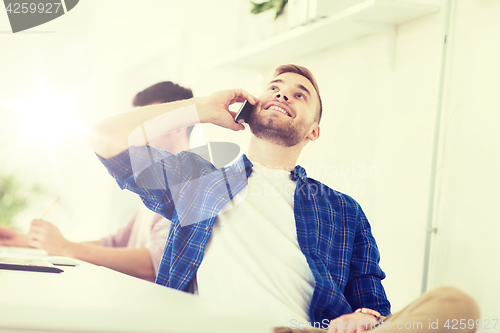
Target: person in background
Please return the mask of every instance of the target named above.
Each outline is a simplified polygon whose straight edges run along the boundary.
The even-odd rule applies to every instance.
[[[0,227],[0,245],[41,248],[50,254],[71,257],[116,270],[143,279],[154,281],[162,256],[170,225],[170,221],[151,211],[141,204],[139,209],[128,223],[115,234],[98,240],[80,243],[68,241],[57,227],[48,221],[36,219],[31,222],[30,231],[25,234],[12,227]],[[193,98],[192,91],[171,82],[160,82],[138,93],[131,102],[135,108]],[[158,149],[165,150],[176,153],[182,150],[189,150],[189,141],[193,126],[188,126],[169,133],[154,140],[151,145]]]

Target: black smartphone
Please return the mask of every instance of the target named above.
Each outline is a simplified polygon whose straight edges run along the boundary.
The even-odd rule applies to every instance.
[[[251,104],[246,100],[241,106],[235,118],[235,122],[238,123],[248,123],[248,122],[250,115],[254,108],[254,105]]]

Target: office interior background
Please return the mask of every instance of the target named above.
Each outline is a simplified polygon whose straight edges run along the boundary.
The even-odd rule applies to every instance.
[[[258,96],[278,64],[293,63],[308,67],[317,78],[324,105],[320,139],[307,145],[299,160],[310,176],[357,199],[366,213],[381,253],[381,266],[387,275],[384,284],[395,313],[421,294],[422,290],[450,284],[463,290],[477,299],[485,319],[499,318],[500,232],[497,207],[500,197],[500,160],[498,152],[500,113],[500,0],[338,0],[339,8],[330,17],[290,28],[290,10],[274,21],[274,11],[253,15],[248,0],[177,1],[163,0],[81,0],[74,9],[58,19],[26,31],[12,35],[6,13],[0,10],[0,174],[15,174],[23,185],[39,184],[44,193],[34,194],[29,207],[15,218],[14,225],[26,231],[30,223],[57,194],[61,199],[44,218],[56,224],[68,239],[79,241],[97,239],[119,229],[141,202],[135,195],[120,190],[93,153],[87,139],[89,128],[98,121],[132,109],[131,100],[137,92],[156,82],[170,80],[192,89],[198,97],[224,88],[242,88]],[[236,133],[204,124],[195,128],[191,144],[196,147],[210,141],[236,141],[244,153],[250,130]],[[427,262],[426,245],[431,245]]]

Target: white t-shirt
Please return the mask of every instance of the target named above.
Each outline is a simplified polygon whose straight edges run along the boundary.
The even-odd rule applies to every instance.
[[[211,236],[206,246],[202,262],[197,272],[197,293],[202,297],[230,304],[248,311],[273,316],[275,326],[290,326],[290,322],[293,318],[298,322],[309,322],[308,310],[314,287],[314,278],[303,253],[298,245],[294,213],[294,194],[296,182],[290,179],[290,171],[267,168],[254,162],[253,172],[248,180],[248,186],[235,197],[236,206],[228,210],[222,209],[215,222]]]

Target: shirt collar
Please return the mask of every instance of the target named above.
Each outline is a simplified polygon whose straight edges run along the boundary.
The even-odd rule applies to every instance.
[[[292,180],[297,181],[298,178],[305,182],[307,178],[307,174],[305,170],[302,166],[298,165],[294,167],[296,168],[290,172]]]
[[[243,155],[233,164],[233,166],[236,170],[237,173],[241,172],[246,171],[246,173],[247,179],[250,176],[253,170],[252,168],[253,166],[252,162],[247,158],[245,154],[241,154]]]

